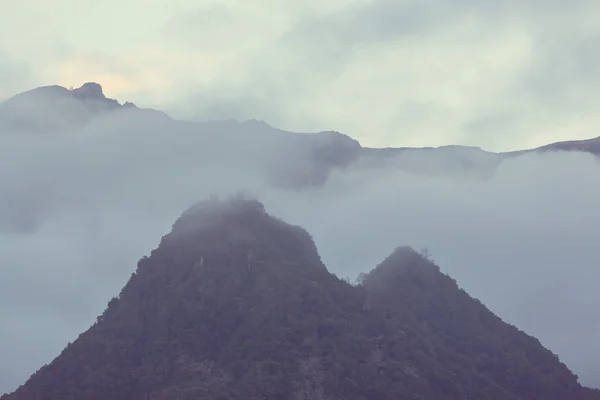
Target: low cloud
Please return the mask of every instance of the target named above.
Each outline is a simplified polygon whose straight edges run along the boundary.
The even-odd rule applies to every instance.
[[[290,133],[273,130],[259,123],[240,124],[230,122],[185,125],[125,115],[98,120],[74,133],[50,135],[0,134],[0,318],[6,328],[0,334],[0,368],[0,392],[13,389],[88,327],[125,283],[140,258],[154,248],[184,208],[212,193],[227,194],[242,188],[255,192],[271,213],[309,229],[328,268],[339,276],[353,276],[372,268],[398,245],[428,247],[437,263],[471,294],[479,298],[502,318],[537,337],[574,370],[585,384],[600,386],[598,331],[600,318],[598,290],[600,255],[595,249],[600,232],[600,217],[596,210],[600,200],[600,163],[590,155],[570,153],[522,156],[502,163],[491,177],[474,179],[470,176],[423,173],[435,157],[453,158],[453,149],[443,154],[418,153],[410,159],[411,172],[392,166],[376,168],[355,167],[332,174],[324,187],[293,191],[271,187],[269,174],[276,160],[303,160],[289,143]]]

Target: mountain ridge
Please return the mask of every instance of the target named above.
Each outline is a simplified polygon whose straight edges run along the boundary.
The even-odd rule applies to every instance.
[[[384,147],[378,148],[364,147],[356,140],[345,134],[335,131],[321,131],[316,134],[321,138],[329,137],[325,142],[333,142],[335,146],[342,146],[355,151],[359,148],[369,151],[378,151],[388,154],[419,150],[423,151],[457,149],[468,151],[478,151],[489,154],[495,154],[510,157],[532,152],[559,151],[575,151],[586,152],[596,155],[600,155],[600,136],[594,138],[554,142],[534,148],[503,152],[495,152],[484,150],[480,147],[450,144],[433,147]],[[52,103],[58,97],[74,98],[82,102],[90,101],[103,105],[98,109],[92,109],[96,112],[100,111],[104,112],[122,109],[132,109],[148,112],[171,119],[166,113],[152,109],[139,108],[134,104],[127,101],[121,105],[117,100],[105,97],[101,84],[94,82],[86,82],[80,88],[68,89],[59,85],[49,85],[31,89],[13,96],[0,102],[0,111],[4,107],[9,107],[23,97],[35,98]],[[265,122],[251,119],[243,122],[231,120],[231,122],[244,125],[251,125],[268,129],[275,129]],[[205,121],[209,122],[228,122],[226,121]],[[293,133],[293,132],[276,129],[283,132]]]
[[[117,129],[142,131],[160,128],[162,132],[175,135],[179,132],[207,137],[220,136],[221,150],[225,152],[246,147],[258,148],[260,142],[273,144],[271,151],[266,154],[264,148],[259,158],[267,160],[267,179],[271,185],[289,190],[297,190],[322,187],[334,173],[352,168],[381,170],[387,168],[418,174],[445,176],[461,176],[474,179],[489,179],[503,162],[528,154],[539,154],[551,152],[577,152],[600,157],[600,137],[579,141],[557,142],[537,148],[501,153],[490,152],[474,146],[450,145],[417,148],[409,147],[372,148],[362,146],[360,142],[343,133],[332,130],[313,133],[298,133],[272,127],[264,121],[250,120],[241,122],[234,120],[212,121],[182,121],[173,119],[163,112],[150,109],[142,109],[129,102],[122,104],[105,96],[100,83],[88,82],[78,88],[70,90],[57,85],[38,88],[16,95],[0,104],[0,131],[19,133],[42,133],[71,132],[99,121],[97,127],[101,129]]]
[[[575,375],[535,339],[507,324],[457,286],[435,263],[408,247],[398,247],[354,286],[328,273],[307,230],[269,215],[263,204],[254,198],[238,195],[225,200],[213,198],[199,202],[183,212],[150,255],[142,258],[120,294],[111,300],[97,322],[72,343],[51,363],[43,367],[14,392],[0,397],[4,400],[102,400],[232,399],[365,400],[409,399],[578,400],[600,399],[600,392],[581,388]]]
[[[61,131],[81,127],[97,117],[127,112],[142,116],[151,116],[163,119],[170,119],[166,113],[150,109],[139,108],[131,102],[120,103],[116,100],[105,96],[102,86],[95,82],[86,82],[81,87],[70,89],[57,85],[51,85],[35,88],[18,94],[0,102],[0,127],[12,130],[37,133]]]

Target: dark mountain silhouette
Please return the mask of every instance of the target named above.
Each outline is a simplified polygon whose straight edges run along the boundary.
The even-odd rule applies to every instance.
[[[194,205],[180,217],[150,256],[141,259],[134,274],[93,326],[65,348],[53,362],[41,368],[23,386],[0,400],[118,400],[227,399],[370,400],[405,399],[584,400],[600,399],[600,392],[581,388],[574,374],[535,339],[502,321],[478,301],[468,296],[452,279],[442,273],[432,261],[408,248],[398,248],[384,262],[353,285],[327,272],[307,231],[270,216],[259,201],[238,196],[224,201],[213,199]]]

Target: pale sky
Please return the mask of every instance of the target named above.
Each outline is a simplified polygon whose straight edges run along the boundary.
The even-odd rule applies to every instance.
[[[164,110],[179,118],[260,118],[277,127],[298,131],[338,130],[357,138],[363,145],[380,147],[467,144],[498,151],[535,146],[554,141],[597,136],[600,77],[600,24],[600,2],[591,0],[308,0],[293,2],[288,0],[220,1],[190,0],[18,0],[0,0],[0,99],[43,84],[78,86],[87,81],[101,82],[108,96]]]

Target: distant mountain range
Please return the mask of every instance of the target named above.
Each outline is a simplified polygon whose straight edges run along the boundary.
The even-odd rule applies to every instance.
[[[286,156],[283,160],[272,160],[278,165],[273,170],[272,180],[276,184],[293,188],[322,185],[332,171],[352,165],[359,165],[372,168],[391,167],[418,173],[437,174],[469,174],[484,178],[490,175],[503,160],[525,154],[563,151],[589,153],[600,157],[600,137],[593,139],[552,143],[538,148],[501,153],[488,152],[476,147],[454,145],[418,148],[403,147],[399,148],[375,148],[363,147],[359,142],[344,134],[332,130],[314,134],[286,132],[272,127],[262,121],[250,120],[242,123],[232,120],[197,122],[176,121],[163,112],[150,109],[141,109],[128,102],[122,104],[105,96],[99,83],[88,82],[79,88],[70,90],[60,86],[44,86],[17,95],[0,104],[0,131],[39,133],[62,132],[79,129],[99,117],[118,118],[125,115],[128,119],[164,125],[165,131],[174,126],[181,130],[209,134],[232,135],[232,147],[238,138],[251,135],[258,140],[262,138],[268,140],[273,138],[293,150],[295,157],[301,161],[303,168],[294,168],[295,163]],[[418,157],[418,166],[414,161]]]
[[[18,94],[0,103],[0,128],[33,132],[47,132],[79,127],[96,117],[125,110],[138,113],[149,114],[164,118],[169,118],[166,114],[155,110],[141,109],[129,102],[121,104],[116,100],[108,98],[104,95],[102,87],[98,83],[88,82],[78,88],[70,90],[57,85],[40,87]]]
[[[175,399],[254,400],[395,400],[399,399],[456,400],[600,400],[600,391],[582,388],[572,372],[534,338],[503,321],[458,287],[433,261],[407,247],[399,247],[378,266],[352,284],[329,273],[321,261],[311,236],[303,229],[270,216],[258,200],[237,196],[226,200],[211,199],[192,206],[174,224],[171,232],[162,238],[159,247],[140,260],[136,270],[118,296],[111,299],[98,321],[13,393],[2,396],[0,400],[171,400]]]

